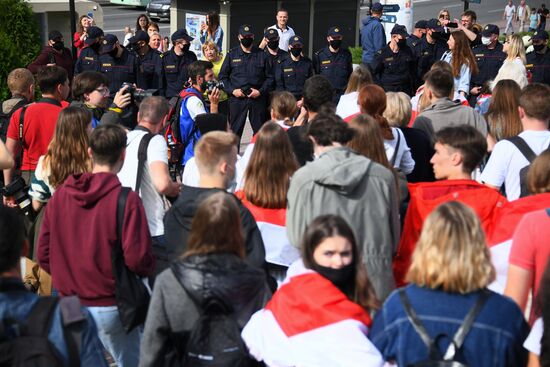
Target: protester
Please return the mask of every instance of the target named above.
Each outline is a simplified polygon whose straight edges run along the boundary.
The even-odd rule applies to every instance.
[[[365,86],[373,83],[373,79],[368,67],[362,64],[355,68],[350,76],[345,92],[340,98],[336,108],[336,114],[345,120],[352,118],[360,113],[360,109],[357,101],[360,89]]]
[[[200,41],[203,46],[207,42],[213,42],[217,47],[217,48],[221,54],[223,47],[223,39],[224,33],[222,28],[220,25],[220,18],[218,13],[214,11],[210,11],[206,16],[206,23],[201,23],[200,36]]]
[[[48,33],[48,43],[41,51],[34,61],[31,62],[27,67],[33,74],[37,74],[39,70],[40,70],[46,66],[51,66],[56,65],[65,69],[68,74],[69,82],[71,82],[73,78],[73,73],[74,65],[72,56],[70,50],[65,47],[63,35],[59,31],[55,30]]]
[[[507,55],[507,57],[497,74],[491,85],[494,86],[501,80],[509,79],[515,81],[521,89],[528,85],[527,72],[525,67],[526,61],[525,49],[522,38],[518,35],[512,35],[507,37],[507,39],[504,44],[503,50]]]
[[[141,30],[147,32],[150,21],[146,14],[140,14],[137,18],[136,20],[135,31]]]
[[[203,59],[208,62],[212,63],[213,67],[212,69],[214,74],[215,79],[218,80],[219,73],[223,64],[225,56],[222,52],[220,52],[215,43],[211,41],[205,41],[202,46]],[[220,89],[220,97],[218,103],[218,111],[224,115],[229,116],[229,97],[226,92]],[[203,91],[203,98],[209,105],[208,95],[208,91]]]
[[[297,248],[300,244],[300,238],[306,228],[317,216],[328,213],[335,213],[343,217],[352,227],[357,238],[358,245],[365,256],[364,261],[379,299],[384,299],[394,287],[394,281],[390,267],[399,237],[398,202],[393,173],[387,169],[363,156],[359,155],[344,145],[353,138],[353,130],[337,116],[328,114],[318,116],[308,125],[308,136],[313,143],[316,160],[299,169],[292,178],[287,197],[287,233],[291,243]],[[366,228],[377,228],[373,232]]]
[[[0,106],[0,125],[1,123],[0,133],[2,141],[5,143],[11,117],[15,111],[34,100],[35,84],[34,86],[35,81],[31,72],[25,68],[16,68],[9,73],[7,77],[7,86],[12,97],[4,100]]]
[[[316,218],[307,228],[301,240],[302,260],[293,264],[289,270],[288,278],[263,309],[254,314],[242,332],[242,336],[253,357],[271,366],[329,365],[334,366],[382,366],[383,362],[379,353],[366,336],[371,323],[370,312],[377,308],[378,303],[368,276],[363,266],[361,249],[355,238],[352,228],[340,217],[333,215],[324,215]]]
[[[413,326],[408,315],[414,312],[413,322],[419,322],[430,341],[437,340],[435,347],[440,354],[467,365],[526,366],[527,354],[521,345],[528,333],[528,327],[519,308],[509,299],[486,289],[487,285],[494,279],[495,274],[479,219],[473,210],[458,202],[449,202],[439,206],[427,217],[406,278],[413,284],[393,293],[376,316],[369,336],[386,361],[394,361],[403,366],[430,360],[428,347],[418,334],[419,327]],[[464,343],[451,349],[450,356],[445,352],[469,312],[473,312],[473,322],[465,333]]]
[[[7,149],[4,143],[0,139],[0,169],[8,169],[13,168],[15,163],[13,158],[11,154]]]
[[[478,67],[468,41],[467,37],[463,31],[456,31],[451,33],[448,43],[449,49],[442,57],[442,59],[451,65],[454,79],[454,90],[466,97],[470,91],[470,81],[472,74],[478,74]]]
[[[213,299],[221,303],[230,310],[229,316],[242,329],[253,313],[264,306],[271,295],[264,272],[245,261],[245,246],[242,232],[234,229],[241,227],[238,202],[232,195],[218,191],[206,198],[199,204],[192,221],[185,252],[178,257],[171,267],[159,275],[156,281],[145,327],[141,348],[139,366],[155,366],[174,363],[176,359],[190,363],[186,346],[188,336],[197,326],[207,310],[206,305]],[[215,333],[228,332],[211,328],[209,338],[216,339]]]
[[[491,135],[497,142],[503,139],[510,138],[519,134],[522,132],[522,126],[520,116],[518,111],[521,89],[515,81],[505,79],[500,81],[494,86],[492,95],[489,101],[488,111],[485,115]]]
[[[87,47],[85,42],[88,37],[88,29],[92,26],[92,22],[91,18],[87,15],[81,15],[78,20],[77,29],[73,36],[73,44],[77,51],[77,57],[80,56],[80,53],[84,47]]]
[[[154,50],[156,50],[162,53],[168,51],[168,49],[165,50],[161,35],[157,32],[153,32],[150,36],[149,41],[149,47]]]

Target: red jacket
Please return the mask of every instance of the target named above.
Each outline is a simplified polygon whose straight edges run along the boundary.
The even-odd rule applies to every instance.
[[[60,52],[56,50],[50,46],[45,46],[35,60],[27,66],[27,69],[31,71],[34,74],[36,74],[43,68],[52,61],[55,61],[55,64],[63,68],[67,71],[68,75],[69,81],[72,82],[73,76],[74,65],[72,56],[70,50],[66,47]]]
[[[52,275],[53,284],[62,296],[77,295],[85,306],[115,306],[115,285],[111,263],[111,250],[117,239],[116,213],[117,201],[121,185],[116,175],[109,173],[86,173],[71,176],[58,188],[46,207],[38,244],[38,258],[40,266]],[[126,203],[122,234],[122,244],[125,260],[128,268],[141,276],[148,276],[153,274],[155,263],[151,250],[151,239],[143,206],[140,197],[131,190]]]

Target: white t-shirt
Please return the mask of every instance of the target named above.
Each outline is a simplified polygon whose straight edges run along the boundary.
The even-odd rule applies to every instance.
[[[506,17],[512,17],[516,11],[516,7],[515,5],[511,5],[511,6],[507,4],[505,8],[505,11]]]
[[[343,120],[350,116],[355,114],[360,113],[360,108],[357,101],[358,97],[358,92],[351,92],[341,96],[336,109],[336,115],[340,116]]]
[[[187,101],[186,105],[182,104],[182,109],[186,107],[190,115],[191,119],[195,120],[195,118],[197,115],[206,113],[206,109],[205,109],[203,101],[199,98],[195,96],[190,96],[187,100]]]
[[[398,135],[400,140],[399,145],[397,148],[397,155],[393,166],[398,169],[405,174],[409,174],[413,171],[415,164],[411,154],[410,149],[401,130],[392,126],[392,133],[395,139],[391,140],[384,139],[384,147],[386,152],[387,158],[390,164],[395,151],[398,139]]]
[[[198,167],[196,163],[195,157],[191,157],[186,163],[182,176],[182,183],[187,186],[196,187],[200,187],[200,173]],[[244,174],[244,170],[239,164],[241,157],[237,155],[235,184],[228,188],[227,191],[232,193],[236,191],[237,184],[242,181],[242,177]]]
[[[294,36],[295,34],[294,30],[290,27],[287,26],[285,30],[280,29],[277,25],[277,24],[274,25],[268,28],[271,29],[276,29],[279,35],[279,47],[281,50],[288,51],[289,43],[290,38]]]
[[[161,135],[155,135],[150,141],[147,150],[147,160],[144,166],[143,175],[139,194],[143,203],[151,236],[159,236],[164,234],[163,218],[165,213],[164,201],[162,196],[158,193],[152,181],[149,169],[149,165],[153,162],[161,162],[168,165],[167,149],[167,145],[164,139]],[[127,133],[127,144],[125,160],[122,168],[118,175],[119,180],[123,186],[135,189],[138,165],[138,150],[141,140],[147,132],[140,130],[135,130]]]
[[[524,157],[522,153],[516,148],[514,144],[506,140],[500,140],[494,147],[490,158],[481,175],[481,180],[485,183],[497,187],[501,187],[503,183],[505,184],[507,199],[511,201],[519,198],[521,190],[519,173],[521,169],[529,164],[528,160]],[[532,131],[528,130],[518,134],[537,155],[544,151],[550,145],[550,131]]]
[[[543,322],[542,318],[538,318],[533,325],[533,326],[529,335],[525,341],[523,345],[524,348],[540,357],[541,347],[541,340],[543,333]]]

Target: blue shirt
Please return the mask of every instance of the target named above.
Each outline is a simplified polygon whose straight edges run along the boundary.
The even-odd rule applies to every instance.
[[[470,88],[471,70],[469,66],[462,63],[459,75],[454,77],[454,90],[458,93],[463,91],[466,95],[470,94]],[[450,64],[451,64],[452,60],[452,51],[448,51],[442,56],[442,60]]]

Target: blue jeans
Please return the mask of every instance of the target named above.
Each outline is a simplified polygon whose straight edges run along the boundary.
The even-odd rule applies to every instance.
[[[99,337],[103,345],[111,355],[117,363],[117,367],[134,367],[138,365],[139,359],[139,352],[141,336],[140,328],[136,328],[128,334],[126,334],[119,317],[117,306],[110,306],[106,307],[87,307],[93,317],[97,325]]]

